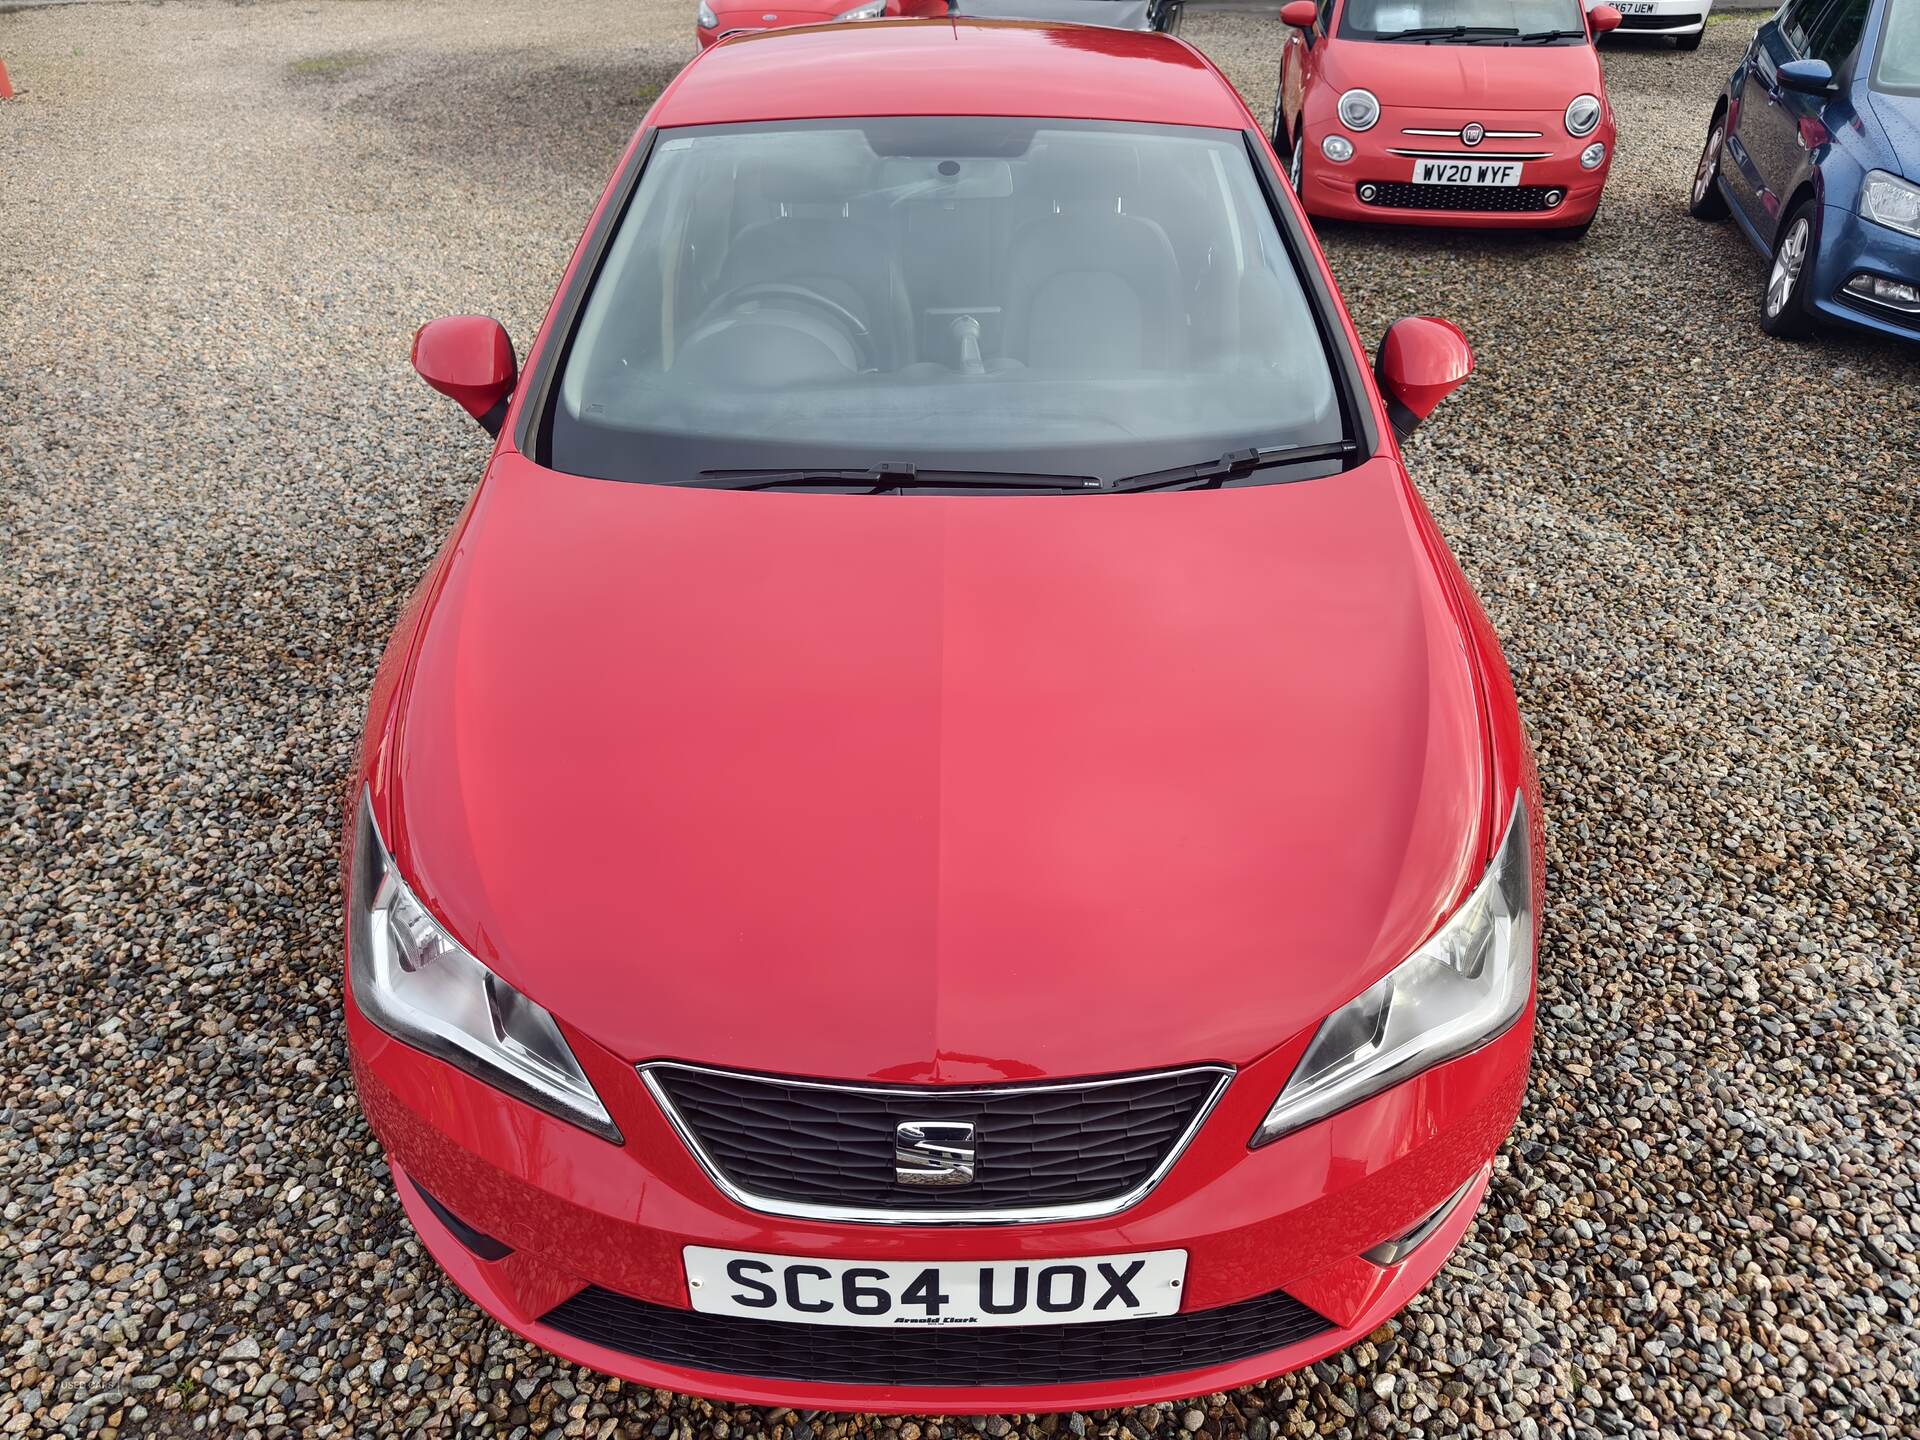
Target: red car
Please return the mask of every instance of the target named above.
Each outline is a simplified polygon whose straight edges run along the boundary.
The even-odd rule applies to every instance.
[[[1578,0],[1294,0],[1280,11],[1291,31],[1284,49],[1271,137],[1310,216],[1345,220],[1467,227],[1548,229],[1573,239],[1584,235],[1596,214],[1613,157],[1615,128],[1594,39],[1620,25],[1621,12],[1605,4],[1587,12]]]
[[[945,16],[948,12],[948,0],[867,0],[851,7],[834,0],[823,5],[794,8],[782,5],[748,4],[733,0],[710,0],[698,0],[696,15],[696,41],[702,50],[727,36],[773,29],[904,16]]]
[[[1397,438],[1467,377],[1472,357],[1453,326],[1416,317],[1389,328],[1371,367],[1258,124],[1214,67],[1173,37],[1088,28],[902,21],[746,36],[697,58],[656,101],[591,222],[523,373],[500,326],[473,315],[431,322],[414,343],[418,371],[499,437],[484,478],[402,617],[375,681],[347,833],[348,1033],[359,1094],[422,1243],[497,1320],[564,1357],[650,1386],[809,1408],[965,1413],[1084,1409],[1230,1388],[1308,1363],[1371,1331],[1430,1279],[1470,1224],[1520,1102],[1530,1058],[1542,848],[1534,771],[1499,646],[1403,468]]]

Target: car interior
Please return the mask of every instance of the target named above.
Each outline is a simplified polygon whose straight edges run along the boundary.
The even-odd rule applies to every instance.
[[[660,141],[583,313],[562,380],[561,404],[575,422],[741,437],[755,434],[874,443],[888,434],[1058,441],[1300,425],[1337,437],[1339,418],[1325,345],[1237,134],[1060,126],[1059,122],[909,119],[806,129],[670,133]],[[927,386],[948,392],[930,408]]]

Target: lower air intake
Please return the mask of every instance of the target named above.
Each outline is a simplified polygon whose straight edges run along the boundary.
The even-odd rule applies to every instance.
[[[541,1323],[580,1340],[653,1362],[745,1377],[866,1385],[943,1386],[1041,1385],[1138,1379],[1214,1366],[1299,1344],[1333,1329],[1332,1322],[1282,1291],[1214,1309],[1110,1323],[980,1328],[881,1328],[821,1326],[708,1314],[658,1306],[590,1286],[546,1314]]]

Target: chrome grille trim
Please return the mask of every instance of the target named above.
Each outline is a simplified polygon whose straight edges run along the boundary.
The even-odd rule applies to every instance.
[[[1551,152],[1507,152],[1476,150],[1449,151],[1402,148],[1390,148],[1389,153],[1400,157],[1484,162],[1489,161],[1537,161],[1551,158]]]
[[[1401,134],[1422,137],[1460,139],[1461,129],[1419,128],[1409,127],[1402,129]],[[1484,133],[1484,139],[1535,139],[1542,138],[1544,132],[1515,130],[1509,131],[1486,129]]]
[[[747,1209],[787,1218],[882,1225],[953,1226],[1047,1222],[1104,1218],[1122,1212],[1143,1200],[1172,1169],[1217,1105],[1235,1071],[1224,1065],[1199,1065],[1086,1081],[1041,1082],[992,1086],[880,1086],[779,1078],[779,1084],[813,1090],[890,1096],[966,1093],[979,1096],[1039,1091],[1080,1091],[1136,1082],[1147,1076],[1166,1077],[1212,1073],[1216,1082],[1188,1125],[1147,1179],[1121,1195],[1094,1201],[1044,1206],[970,1210],[869,1209],[790,1200],[757,1193],[735,1183],[714,1161],[656,1077],[656,1072],[675,1070],[761,1082],[774,1078],[750,1072],[658,1060],[636,1067],[646,1088],[710,1180],[725,1196]]]

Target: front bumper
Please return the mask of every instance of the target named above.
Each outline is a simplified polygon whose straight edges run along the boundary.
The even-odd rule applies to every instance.
[[[1651,0],[1650,8],[1630,14],[1623,11],[1620,25],[1615,33],[1625,35],[1668,36],[1697,34],[1703,30],[1711,8],[1710,0]]]
[[[391,1161],[401,1199],[425,1245],[456,1283],[497,1320],[560,1356],[640,1384],[753,1403],[847,1410],[942,1413],[1019,1412],[1099,1408],[1220,1391],[1300,1367],[1362,1338],[1428,1282],[1470,1224],[1489,1179],[1492,1158],[1517,1116],[1531,1051],[1532,1011],[1490,1044],[1255,1152],[1245,1145],[1302,1048],[1292,1044],[1240,1070],[1185,1151],[1150,1195],[1120,1214],[1091,1221],[937,1227],[845,1224],[771,1217],[742,1208],[717,1190],[626,1062],[568,1034],[627,1143],[618,1147],[541,1113],[382,1033],[347,1000],[348,1033],[361,1104]],[[1260,1300],[1309,1313],[1311,1334],[1250,1354],[1244,1344],[1215,1359],[1156,1374],[1117,1373],[1056,1383],[1026,1372],[1011,1382],[901,1383],[879,1370],[857,1381],[819,1383],[804,1351],[824,1327],[793,1326],[787,1362],[753,1372],[697,1366],[685,1346],[596,1343],[571,1317],[590,1301],[674,1320],[691,1311],[681,1255],[687,1244],[835,1259],[972,1260],[1088,1256],[1176,1247],[1189,1255],[1180,1319]],[[1397,1265],[1375,1266],[1362,1252],[1412,1231],[1464,1186],[1464,1196],[1435,1232]],[[476,1252],[475,1234],[512,1251],[494,1260]],[[1128,1323],[1064,1328],[1117,1334]]]
[[[1851,208],[1826,205],[1822,212],[1818,256],[1812,293],[1814,308],[1824,320],[1910,340],[1920,340],[1920,316],[1845,294],[1843,288],[1855,274],[1869,274],[1920,285],[1920,240],[1885,226],[1861,219]]]
[[[1614,157],[1615,127],[1609,114],[1593,134],[1576,139],[1566,134],[1562,117],[1520,113],[1428,111],[1389,107],[1372,130],[1359,133],[1333,128],[1354,146],[1353,158],[1340,164],[1325,158],[1319,146],[1331,127],[1308,128],[1300,199],[1313,217],[1372,223],[1495,229],[1566,229],[1587,224],[1596,213]],[[1524,157],[1519,187],[1415,186],[1411,182],[1420,158],[1446,159],[1468,164],[1495,162],[1511,157]],[[1521,138],[1489,138],[1472,148],[1444,135],[1407,133],[1411,131],[1455,131],[1473,120],[1489,129],[1538,132]],[[1597,169],[1585,170],[1579,163],[1580,152],[1596,140],[1607,145],[1607,156]]]

